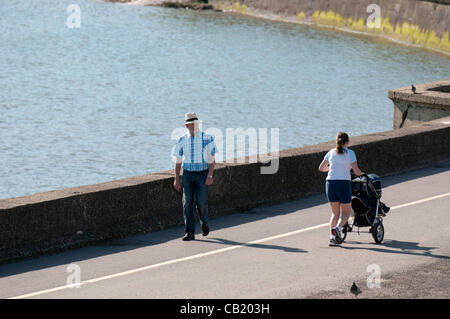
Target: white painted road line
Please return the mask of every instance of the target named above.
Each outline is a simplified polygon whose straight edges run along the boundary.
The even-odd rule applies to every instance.
[[[268,241],[286,237],[329,226],[329,223],[324,223],[290,232],[268,237],[250,242],[208,252],[171,260],[151,265],[114,274],[83,281],[78,284],[72,284],[39,291],[10,298],[8,299],[20,299],[27,298],[75,287],[119,277],[128,275],[147,270],[178,263],[199,258],[217,254],[236,249]],[[393,210],[410,206],[450,196],[450,193],[448,193],[439,195],[408,203],[391,207],[391,211]]]
[[[447,197],[445,196],[450,196],[450,193],[446,193],[446,194],[437,195],[432,197],[430,197],[420,200],[396,206],[391,208],[392,209],[397,209],[406,207],[418,204],[429,201],[437,199]]]

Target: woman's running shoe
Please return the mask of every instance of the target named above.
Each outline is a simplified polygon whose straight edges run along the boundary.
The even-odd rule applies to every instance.
[[[330,239],[329,242],[329,246],[339,246],[339,245],[336,241],[335,239]]]
[[[340,232],[337,228],[333,228],[332,231],[332,235],[335,236],[335,240],[337,244],[341,244],[342,242],[342,237]]]

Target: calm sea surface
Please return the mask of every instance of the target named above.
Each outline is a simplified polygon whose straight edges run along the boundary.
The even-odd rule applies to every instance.
[[[292,148],[334,139],[336,132],[342,129],[352,136],[392,129],[393,106],[387,95],[388,89],[450,77],[450,58],[415,48],[406,47],[371,38],[305,26],[268,21],[231,14],[132,6],[88,0],[14,0],[0,2],[0,199],[39,192],[96,183],[169,169],[173,166],[170,155],[175,129],[182,127],[185,112],[195,111],[202,120],[204,129],[214,128],[225,133],[226,128],[279,128],[280,149]],[[67,28],[66,22],[70,14],[66,10],[70,4],[77,4],[81,10],[81,28]]]

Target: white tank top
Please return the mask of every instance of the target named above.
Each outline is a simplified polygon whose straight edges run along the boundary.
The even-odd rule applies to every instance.
[[[354,152],[348,148],[344,148],[344,154],[338,154],[336,149],[334,148],[327,153],[324,158],[330,165],[328,173],[327,180],[351,180],[350,170],[351,168],[351,163],[356,162],[356,157]]]

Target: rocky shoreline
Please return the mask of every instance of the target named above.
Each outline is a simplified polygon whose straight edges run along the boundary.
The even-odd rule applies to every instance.
[[[153,6],[159,6],[169,8],[180,8],[196,10],[210,10],[214,9],[212,4],[208,4],[208,0],[103,0],[107,2],[120,3],[124,3],[132,5]]]

